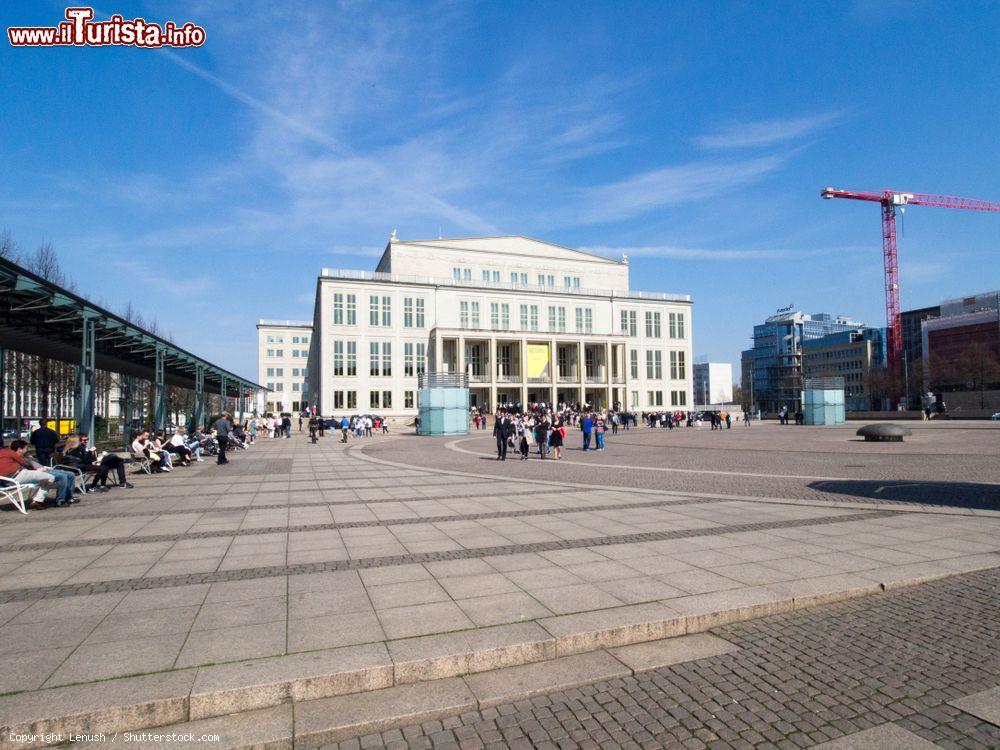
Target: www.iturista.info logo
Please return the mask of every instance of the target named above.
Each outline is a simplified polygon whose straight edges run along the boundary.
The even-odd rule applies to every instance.
[[[50,46],[96,46],[181,47],[201,46],[205,42],[206,34],[205,29],[189,21],[181,25],[171,22],[160,24],[149,22],[142,18],[126,19],[121,14],[114,14],[106,21],[94,21],[94,10],[90,7],[68,7],[65,11],[66,20],[55,26],[27,27],[8,27],[7,33],[11,46],[39,47]]]

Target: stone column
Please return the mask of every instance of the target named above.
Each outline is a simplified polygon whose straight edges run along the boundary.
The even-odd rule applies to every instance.
[[[578,344],[578,350],[577,354],[578,358],[577,366],[577,370],[579,386],[579,401],[582,405],[585,401],[586,389],[585,350],[585,342],[581,339]]]
[[[459,336],[457,340],[456,348],[456,373],[461,374],[466,373],[465,352],[465,340],[464,336]]]
[[[497,342],[495,336],[491,336],[489,340],[488,349],[488,355],[489,389],[490,407],[495,414],[497,406]]]
[[[522,408],[527,402],[527,367],[526,338],[521,336],[519,347],[520,365],[521,395]]]

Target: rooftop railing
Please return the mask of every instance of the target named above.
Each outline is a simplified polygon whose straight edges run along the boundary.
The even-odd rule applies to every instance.
[[[691,295],[640,291],[619,291],[615,290],[573,287],[572,288],[532,284],[520,284],[475,280],[464,280],[444,279],[426,276],[396,274],[348,269],[339,269],[323,268],[321,276],[325,278],[366,281],[374,281],[430,285],[477,289],[489,289],[564,294],[576,294],[590,296],[657,301],[691,302]]]
[[[283,320],[271,319],[260,319],[257,325],[264,326],[297,327],[312,327],[313,322],[311,321]]]

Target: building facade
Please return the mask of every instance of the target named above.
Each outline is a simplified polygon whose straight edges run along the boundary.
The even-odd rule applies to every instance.
[[[498,237],[404,241],[392,236],[374,272],[324,269],[317,284],[307,381],[322,414],[353,411],[405,416],[417,414],[417,377],[423,372],[468,373],[472,405],[489,412],[506,403],[577,403],[645,409],[688,407],[693,403],[691,380],[691,301],[688,295],[630,291],[627,259],[618,261],[524,237]]]
[[[885,342],[884,330],[879,328],[859,328],[804,341],[803,346],[803,378],[843,377],[844,381],[844,401],[846,411],[866,411],[886,408],[884,384],[878,382],[879,374],[885,365]]]
[[[733,372],[731,363],[695,363],[693,367],[693,386],[695,403],[699,406],[717,405],[731,403],[733,398]]]
[[[741,385],[751,406],[766,412],[774,412],[784,407],[794,411],[801,409],[802,387],[802,358],[804,342],[841,332],[868,327],[845,316],[834,316],[823,313],[811,314],[785,309],[765,319],[764,323],[754,326],[752,348],[741,352]]]
[[[279,320],[260,320],[257,325],[258,341],[258,382],[268,390],[259,397],[258,412],[278,414],[284,413],[293,414],[310,410],[312,403],[308,387],[308,362],[309,350],[312,343],[312,324],[307,321]]]

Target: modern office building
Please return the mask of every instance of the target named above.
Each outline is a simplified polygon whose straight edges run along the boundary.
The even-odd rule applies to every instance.
[[[267,387],[267,392],[259,396],[258,410],[264,413],[283,413],[294,414],[309,410],[313,404],[308,389],[307,365],[312,336],[312,324],[307,321],[279,320],[260,320],[257,325],[258,339],[258,382]]]
[[[596,407],[617,404],[637,409],[690,406],[693,402],[691,380],[691,301],[689,295],[631,291],[627,258],[615,260],[521,236],[403,241],[393,234],[374,272],[324,269],[317,282],[312,341],[307,365],[309,390],[322,414],[355,411],[401,416],[417,414],[417,377],[423,372],[468,373],[472,405],[490,411],[505,403],[590,403]]]
[[[879,375],[886,362],[884,329],[879,328],[859,328],[804,341],[802,348],[803,378],[843,377],[844,383],[844,403],[847,411],[864,411],[887,408],[885,385],[879,381]]]
[[[714,363],[705,362],[693,364],[693,387],[695,404],[699,406],[719,405],[731,403],[733,398],[733,372],[731,363]]]
[[[784,309],[753,328],[753,348],[744,351],[741,356],[741,383],[749,403],[765,412],[774,412],[784,406],[791,410],[801,409],[802,377],[802,355],[804,342],[836,333],[868,327],[862,323],[844,316],[833,316],[823,313],[809,314],[789,309]]]
[[[945,400],[953,410],[963,406],[967,408],[986,408],[1000,405],[1000,292],[995,291],[942,301],[939,318],[928,318],[921,323],[923,358],[924,392],[949,393]]]

